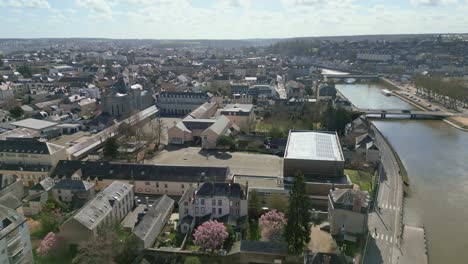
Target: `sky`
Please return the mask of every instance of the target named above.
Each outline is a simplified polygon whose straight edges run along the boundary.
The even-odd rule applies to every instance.
[[[78,37],[131,39],[232,39],[255,38],[283,38],[296,37],[379,34],[446,33],[468,33],[468,0],[0,0],[0,38],[45,38]]]

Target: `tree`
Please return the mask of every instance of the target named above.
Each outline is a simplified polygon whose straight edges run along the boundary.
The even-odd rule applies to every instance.
[[[26,78],[28,78],[32,77],[32,70],[30,66],[26,65],[23,65],[19,67],[18,66],[17,71],[20,73]]]
[[[191,256],[186,258],[185,257],[184,264],[202,264],[202,263],[199,258],[194,256]]]
[[[103,148],[104,156],[107,158],[116,158],[118,154],[118,150],[119,146],[115,137],[111,137],[107,139],[104,144],[104,150]]]
[[[292,254],[301,254],[304,248],[310,240],[309,222],[311,218],[309,210],[310,207],[308,198],[305,193],[305,182],[304,175],[299,172],[295,174],[293,185],[291,191],[290,190],[289,207],[286,216],[288,220],[285,229],[285,239],[288,244],[288,251]]]
[[[261,207],[260,202],[260,201],[255,190],[253,190],[249,192],[248,205],[248,213],[250,218],[253,219],[257,219],[258,215],[259,217]]]
[[[115,263],[120,264],[131,263],[136,256],[137,250],[136,246],[137,244],[131,232],[126,231],[121,228],[119,224],[110,224],[112,225],[107,225],[100,228],[97,236],[93,237],[86,241],[81,242],[78,246],[77,255],[73,260],[73,264],[86,264]]]
[[[216,221],[217,220],[211,221],[212,220],[205,222],[196,229],[194,233],[194,239],[195,237],[194,243],[204,249],[212,251],[221,247],[228,236],[229,235],[224,224]]]
[[[270,130],[269,132],[269,136],[272,138],[281,138],[285,137],[285,133],[284,130],[279,127],[278,127],[274,125],[273,125]]]
[[[262,215],[259,220],[259,225],[261,230],[261,234],[262,238],[270,241],[277,242],[281,242],[282,238],[283,231],[287,221],[283,213],[277,211],[274,209]]]
[[[350,111],[340,107],[336,109],[330,104],[327,108],[325,112],[322,114],[320,123],[322,128],[329,131],[337,131],[340,135],[344,135],[346,125],[359,116],[361,114],[358,112]]]
[[[43,256],[47,254],[57,247],[59,243],[59,239],[54,232],[49,232],[41,241],[39,246],[37,249],[37,253],[41,256]]]
[[[22,116],[24,113],[23,109],[19,106],[17,106],[13,107],[13,108],[9,110],[10,115],[14,118],[18,118]]]
[[[231,137],[226,135],[222,135],[218,137],[216,143],[217,146],[230,147],[230,148],[234,146],[235,144],[234,139]]]

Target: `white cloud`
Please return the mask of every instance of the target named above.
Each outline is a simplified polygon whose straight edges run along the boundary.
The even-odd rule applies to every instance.
[[[14,7],[17,8],[42,8],[47,9],[52,8],[47,0],[0,0],[0,6]]]
[[[434,6],[443,5],[454,4],[458,3],[458,0],[411,0],[411,3],[417,5]]]
[[[77,5],[85,9],[89,9],[91,12],[94,18],[103,19],[111,19],[112,17],[112,9],[108,1],[104,0],[77,0]]]

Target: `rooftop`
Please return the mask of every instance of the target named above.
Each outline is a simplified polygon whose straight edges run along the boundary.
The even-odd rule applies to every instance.
[[[324,132],[302,131],[297,131],[291,130],[289,134],[288,141],[284,157],[286,159],[320,160],[333,161],[344,161],[344,160],[337,134],[334,132]]]
[[[236,198],[245,199],[244,192],[239,184],[235,183],[231,183],[217,182],[215,183],[211,182],[204,182],[196,192],[196,197],[223,197]]]
[[[91,230],[95,228],[112,210],[115,200],[120,201],[124,197],[132,190],[133,186],[122,182],[114,181],[106,188],[101,192],[92,200],[79,210],[72,218],[84,225],[86,227]]]
[[[60,160],[50,177],[65,177],[69,178],[77,171],[81,168],[83,179],[89,178],[93,180],[97,177],[101,179],[129,180],[133,179],[143,181],[169,181],[190,182],[203,181],[202,177],[210,180],[216,178],[217,181],[225,181],[229,173],[229,167],[223,167],[194,166],[172,165],[139,164],[123,163],[113,163],[102,161],[92,161]]]
[[[12,231],[26,221],[26,219],[20,214],[17,211],[2,205],[0,205],[0,239],[1,239]]]
[[[254,107],[253,104],[227,104],[222,110],[222,112],[250,112],[252,111]]]
[[[20,120],[22,121],[13,122],[10,124],[18,127],[22,127],[36,130],[40,130],[55,126],[58,124],[54,122],[51,122],[47,121],[31,118],[27,118],[29,119]]]
[[[166,195],[164,195],[153,203],[149,210],[145,214],[138,224],[136,226],[133,232],[136,236],[143,240],[155,230],[153,230],[158,223],[165,221],[166,217],[172,213],[172,209],[174,205],[174,200],[170,198]],[[152,234],[156,237],[157,234]]]

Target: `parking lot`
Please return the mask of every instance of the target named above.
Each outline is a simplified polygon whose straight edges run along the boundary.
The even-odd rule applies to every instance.
[[[268,176],[283,176],[283,161],[280,157],[272,155],[246,153],[242,152],[229,152],[205,151],[198,147],[178,148],[179,147],[168,146],[168,148],[164,150],[153,158],[144,162],[148,164],[167,164],[178,165],[201,166],[230,166],[231,173],[243,175]]]

